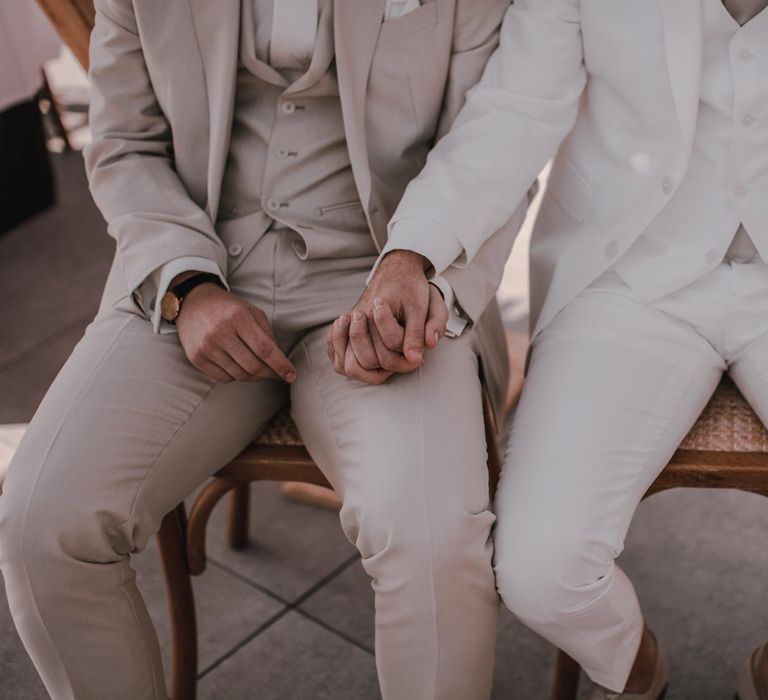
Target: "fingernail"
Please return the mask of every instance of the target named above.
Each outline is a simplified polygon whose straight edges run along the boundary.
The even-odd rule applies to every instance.
[[[373,305],[375,309],[381,309],[385,307],[385,301],[381,298],[376,297],[373,302]]]
[[[364,315],[361,311],[356,311],[353,316],[353,320],[358,323],[363,321],[364,319]]]
[[[338,320],[341,326],[345,325],[349,322],[349,318],[346,315],[342,315]]]
[[[289,382],[293,382],[295,381],[297,377],[296,373],[291,371],[286,374],[286,380]]]
[[[422,354],[421,351],[415,350],[410,350],[408,353],[408,358],[413,362],[420,362],[422,358]]]
[[[440,339],[440,335],[438,331],[435,331],[434,335],[434,339],[436,344],[438,343]]]

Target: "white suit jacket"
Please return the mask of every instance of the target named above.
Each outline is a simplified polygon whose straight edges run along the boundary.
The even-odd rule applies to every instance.
[[[619,258],[661,210],[687,170],[696,121],[702,46],[702,0],[516,0],[503,23],[499,48],[490,61],[480,84],[471,94],[448,136],[438,143],[420,176],[409,185],[390,226],[390,246],[408,240],[416,230],[425,231],[453,255],[471,260],[485,240],[507,218],[534,177],[553,154],[557,154],[531,246],[531,311],[533,334],[538,333],[564,305]],[[768,252],[768,176],[767,172],[751,186],[753,195],[748,205],[749,231],[764,258]],[[755,60],[755,69],[768,77],[768,48],[743,60]]]

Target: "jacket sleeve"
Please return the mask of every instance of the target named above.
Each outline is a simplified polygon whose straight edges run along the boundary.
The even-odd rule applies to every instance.
[[[524,217],[529,192],[541,170],[574,125],[586,79],[582,50],[579,0],[516,0],[512,7],[507,3],[489,2],[488,12],[476,12],[476,0],[457,0],[456,43],[441,129],[445,134],[432,151],[421,174],[410,183],[390,224],[390,242],[403,249],[420,228],[429,232],[430,241],[451,252],[453,262],[442,274],[454,288],[458,301],[472,320],[477,320],[500,283],[505,262]],[[479,28],[484,18],[487,23],[484,30]],[[466,104],[460,106],[466,92]]]
[[[137,300],[140,286],[153,272],[171,260],[187,256],[205,258],[215,263],[220,270],[226,270],[226,251],[205,211],[193,201],[175,170],[171,128],[159,104],[146,64],[132,3],[127,0],[96,0],[95,26],[91,36],[89,76],[92,84],[90,115],[93,140],[84,153],[91,192],[108,225],[108,232],[117,242],[117,258],[129,291],[146,314],[148,300]]]

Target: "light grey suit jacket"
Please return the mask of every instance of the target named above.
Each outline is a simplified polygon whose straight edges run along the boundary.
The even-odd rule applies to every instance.
[[[201,256],[214,261],[227,272],[227,243],[215,231],[223,169],[226,163],[234,101],[241,0],[96,0],[96,22],[91,41],[90,74],[93,86],[91,121],[94,138],[85,155],[91,190],[118,245],[104,300],[106,305],[132,294],[155,269],[180,256]],[[386,242],[386,227],[408,183],[419,173],[433,144],[448,129],[497,44],[500,23],[510,0],[431,0],[401,18],[384,22],[384,2],[377,0],[334,0],[336,63],[347,139],[356,185],[378,248]],[[448,269],[444,274],[455,290],[458,301],[477,326],[483,370],[495,404],[500,405],[506,387],[507,359],[499,313],[493,298],[525,208],[522,204],[507,226],[491,239],[469,267]]]

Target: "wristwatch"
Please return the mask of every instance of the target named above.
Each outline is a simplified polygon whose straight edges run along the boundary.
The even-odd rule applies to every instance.
[[[164,320],[174,324],[180,312],[183,301],[190,292],[196,287],[202,284],[209,283],[213,283],[224,289],[226,288],[218,275],[210,273],[200,273],[192,276],[176,285],[165,293],[161,300],[161,315]]]

